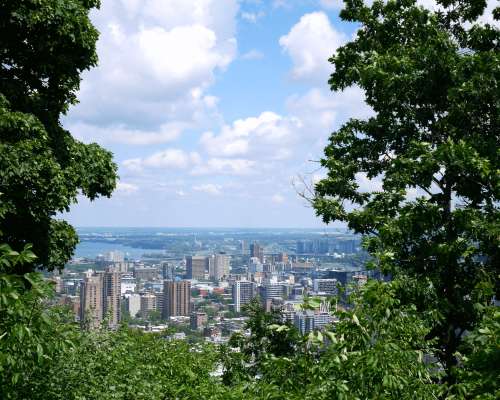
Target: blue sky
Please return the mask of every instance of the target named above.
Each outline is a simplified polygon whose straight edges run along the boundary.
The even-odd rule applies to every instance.
[[[323,175],[317,164],[330,133],[349,117],[366,117],[370,112],[359,89],[350,87],[343,93],[331,93],[326,82],[332,70],[326,59],[354,35],[356,26],[342,22],[338,18],[339,0],[296,0],[292,1],[236,0],[104,0],[101,9],[93,13],[92,18],[101,33],[98,49],[100,63],[98,67],[84,74],[79,97],[81,103],[72,108],[62,123],[79,139],[85,142],[97,142],[113,152],[119,168],[120,181],[113,197],[90,202],[82,198],[65,217],[76,226],[262,227],[321,227],[322,223],[297,192],[301,190],[298,176],[312,183]]]

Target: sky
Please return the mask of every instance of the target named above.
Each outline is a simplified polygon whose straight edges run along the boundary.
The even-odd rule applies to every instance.
[[[324,175],[318,163],[330,134],[350,117],[364,118],[372,114],[360,89],[353,87],[341,92],[331,92],[327,82],[333,66],[326,61],[342,45],[352,38],[358,26],[339,20],[340,0],[103,0],[100,10],[92,11],[91,19],[101,33],[98,44],[99,66],[83,73],[78,104],[63,118],[63,124],[78,139],[86,143],[96,142],[111,151],[118,166],[120,179],[112,197],[91,202],[82,197],[64,217],[76,226],[246,227],[320,227],[325,226],[300,194],[302,180],[313,183]],[[361,188],[378,184],[360,178]]]

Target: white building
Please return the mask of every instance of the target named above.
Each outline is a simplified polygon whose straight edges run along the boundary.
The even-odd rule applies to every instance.
[[[234,312],[241,312],[242,306],[249,303],[255,296],[255,283],[248,281],[235,281],[232,288],[232,298],[234,306]]]

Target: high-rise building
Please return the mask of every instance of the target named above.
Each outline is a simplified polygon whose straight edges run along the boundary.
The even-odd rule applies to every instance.
[[[263,249],[259,244],[254,242],[250,246],[250,255],[251,257],[255,257],[259,259],[262,264],[264,261],[264,253]]]
[[[82,282],[80,294],[80,320],[82,325],[91,329],[99,326],[105,317],[108,321],[109,328],[116,328],[119,324],[121,317],[121,274],[110,267],[104,272],[88,273]]]
[[[165,280],[173,280],[175,277],[175,265],[167,262],[163,262],[165,263],[162,263],[162,278]]]
[[[248,270],[249,273],[254,274],[259,272],[263,272],[263,266],[260,260],[256,257],[251,257],[250,260]]]
[[[320,293],[324,293],[333,295],[337,293],[337,282],[339,282],[335,279],[314,279],[313,282],[313,288],[314,292]]]
[[[207,319],[207,314],[203,312],[192,312],[190,315],[190,328],[193,330],[202,330],[205,326],[207,323],[208,317]]]
[[[155,292],[154,294],[156,298],[156,310],[163,314],[164,306],[164,293],[162,292]]]
[[[240,246],[241,254],[243,255],[247,255],[248,253],[248,244],[246,240],[241,240],[240,242]]]
[[[230,256],[224,253],[220,253],[215,255],[214,259],[213,274],[211,278],[215,280],[221,280],[229,275],[230,269]]]
[[[141,295],[140,308],[141,317],[145,318],[149,317],[149,315],[151,311],[155,311],[157,309],[156,304],[156,297],[155,295],[150,293],[146,293],[146,294]]]
[[[306,334],[313,331],[318,330],[322,330],[326,326],[330,324],[334,321],[333,317],[326,311],[318,311],[307,310],[303,311],[295,312],[294,321],[294,325],[302,334]]]
[[[241,312],[242,306],[250,303],[255,296],[255,283],[248,281],[235,281],[232,287],[232,298],[234,306],[234,312]]]
[[[141,297],[139,294],[135,293],[128,293],[124,295],[125,305],[130,317],[135,318],[136,318],[141,308]]]
[[[102,275],[87,275],[84,279],[81,285],[80,292],[80,320],[82,327],[86,327],[91,329],[100,327],[103,317],[103,307],[102,303],[103,299],[102,293],[103,289]]]
[[[268,283],[259,287],[261,300],[266,311],[270,311],[272,300],[280,300],[284,298],[284,294],[283,285],[276,283]]]
[[[164,281],[164,292],[163,315],[165,319],[175,316],[188,316],[190,309],[190,300],[191,296],[190,292],[191,286],[189,281]]]
[[[287,253],[279,253],[277,257],[277,262],[284,263],[288,263],[289,259]]]
[[[205,278],[205,271],[210,270],[210,257],[202,256],[186,256],[186,278],[189,279],[201,279],[201,280]]]
[[[103,317],[107,318],[109,327],[114,328],[118,327],[121,317],[121,274],[113,269],[109,268],[102,274],[103,290],[102,294],[103,298]]]

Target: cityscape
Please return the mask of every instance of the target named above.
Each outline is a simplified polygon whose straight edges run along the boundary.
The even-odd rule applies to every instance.
[[[0,400],[500,400],[500,0],[0,0]]]
[[[76,321],[85,329],[95,329],[105,326],[116,330],[121,323],[148,332],[169,332],[171,338],[218,343],[226,343],[234,332],[243,333],[247,319],[245,308],[253,299],[257,299],[265,311],[280,313],[283,322],[292,324],[304,335],[336,322],[330,308],[330,300],[342,291],[345,299],[351,287],[362,285],[370,277],[384,278],[364,267],[367,256],[361,246],[360,237],[341,230],[322,231],[294,229],[277,230],[221,229],[162,229],[144,228],[128,229],[80,228],[81,243],[76,250],[76,254],[63,271],[53,276],[57,295],[57,302],[70,308]],[[304,299],[309,296],[320,300],[319,306],[313,310],[303,309]]]

